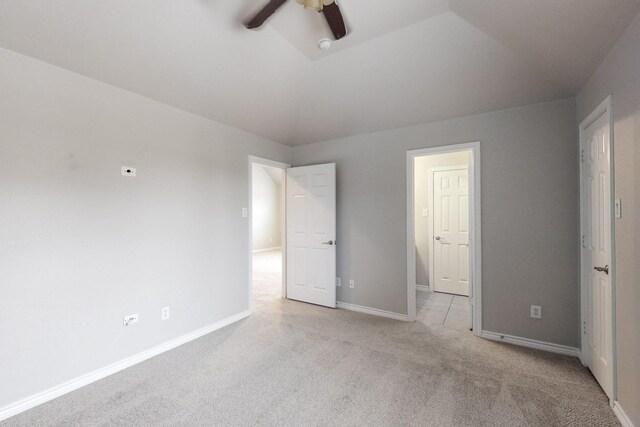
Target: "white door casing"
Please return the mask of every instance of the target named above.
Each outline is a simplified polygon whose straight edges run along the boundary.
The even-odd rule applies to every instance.
[[[336,268],[336,194],[335,163],[298,167],[287,169],[286,191],[287,233],[287,298],[334,308],[336,304],[336,290],[335,286]]]
[[[433,291],[468,296],[469,292],[469,197],[468,170],[465,166],[455,168],[435,168],[432,172],[433,221],[432,232],[433,246],[433,261],[430,267],[433,273]]]
[[[610,118],[606,111],[582,130],[581,147],[582,225],[582,253],[583,307],[583,338],[582,359],[590,369],[609,398],[613,399],[614,382],[613,363],[613,315],[614,299],[612,275],[613,271],[612,240],[612,203]]]
[[[469,196],[470,210],[469,227],[470,231],[469,242],[470,293],[469,298],[472,314],[472,327],[474,336],[482,336],[482,246],[481,175],[481,143],[477,141],[465,143],[410,150],[406,154],[406,166],[407,236],[407,301],[408,321],[412,322],[416,321],[416,260],[415,237],[415,202],[414,197],[415,187],[414,183],[415,175],[415,168],[414,164],[416,157],[435,154],[450,153],[469,150],[470,154],[468,168],[470,180],[469,185]]]

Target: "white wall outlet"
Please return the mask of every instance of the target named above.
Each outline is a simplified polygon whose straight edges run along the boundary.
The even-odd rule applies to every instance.
[[[338,277],[336,279],[336,285],[337,287],[341,287],[341,279],[342,278]]]
[[[423,217],[427,217],[429,216],[428,211],[428,209],[422,209],[422,215]]]
[[[531,305],[530,312],[530,317],[532,318],[541,319],[542,315],[542,311],[541,306]]]
[[[614,205],[615,217],[617,219],[621,219],[622,217],[622,203],[620,198],[616,199],[615,199]]]
[[[124,316],[123,321],[123,326],[129,326],[133,324],[138,322],[139,318],[139,316],[136,312],[136,314],[128,315]]]
[[[136,168],[131,167],[127,166],[122,166],[121,168],[121,172],[123,176],[136,177]]]
[[[245,207],[243,207],[241,213],[242,211],[242,216],[243,218],[247,218],[248,216],[248,209]]]
[[[161,316],[162,320],[166,320],[170,318],[170,307],[168,306],[161,308]]]
[[[355,282],[354,280],[350,280],[349,282],[349,286],[350,288],[354,288],[355,286]]]

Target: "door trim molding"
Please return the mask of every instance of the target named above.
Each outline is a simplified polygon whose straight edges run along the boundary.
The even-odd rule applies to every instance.
[[[435,293],[435,279],[433,274],[435,261],[434,252],[434,244],[433,240],[434,230],[434,185],[434,176],[435,172],[444,171],[465,170],[469,173],[468,165],[459,165],[456,166],[432,167],[428,169],[428,180],[427,187],[429,192],[428,199],[428,212],[429,214],[428,229],[429,263],[429,270],[428,274],[429,286]]]
[[[609,133],[609,166],[611,229],[611,240],[610,244],[611,254],[610,274],[611,278],[611,339],[610,345],[611,363],[611,379],[612,383],[611,398],[612,403],[617,400],[617,374],[616,333],[616,268],[615,245],[615,215],[614,211],[615,189],[614,148],[614,129],[612,96],[610,95],[597,106],[591,114],[581,122],[578,129],[579,137],[578,155],[580,196],[580,231],[579,235],[580,267],[580,292],[581,320],[580,324],[581,350],[580,359],[584,366],[588,365],[585,349],[586,337],[584,326],[587,319],[587,287],[586,278],[584,274],[586,266],[584,249],[582,243],[582,236],[586,234],[585,229],[586,224],[585,217],[587,212],[584,181],[583,176],[583,163],[581,158],[585,140],[585,130],[605,113],[608,117]]]
[[[470,213],[469,221],[470,231],[470,277],[471,281],[470,294],[470,300],[472,307],[473,334],[480,337],[482,333],[482,277],[481,270],[482,266],[481,257],[481,142],[472,142],[412,150],[406,152],[407,221],[407,321],[414,322],[416,318],[416,276],[415,243],[415,224],[414,218],[415,212],[414,189],[414,161],[416,157],[433,154],[440,154],[464,151],[470,151],[469,173]]]
[[[286,208],[286,169],[291,168],[290,164],[250,155],[248,157],[248,206],[247,213],[248,235],[248,309],[252,310],[253,265],[253,231],[252,208],[253,195],[252,192],[252,168],[253,164],[257,164],[282,169],[283,173],[281,189],[281,237],[282,259],[282,282],[281,297],[286,299]]]

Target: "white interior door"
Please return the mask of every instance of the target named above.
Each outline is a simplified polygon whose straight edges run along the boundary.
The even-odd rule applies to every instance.
[[[582,148],[583,174],[582,180],[584,201],[583,208],[583,277],[586,281],[586,323],[583,327],[587,342],[586,353],[583,358],[608,396],[612,397],[612,321],[612,287],[610,270],[612,266],[611,245],[612,238],[611,231],[611,201],[609,119],[607,114],[603,114],[595,122],[585,129]]]
[[[323,164],[288,169],[286,186],[287,200],[286,208],[287,216],[287,298],[334,308],[336,304],[335,278],[336,274],[336,211],[335,164]]]
[[[468,169],[451,169],[433,171],[433,265],[434,291],[469,296],[469,196]]]

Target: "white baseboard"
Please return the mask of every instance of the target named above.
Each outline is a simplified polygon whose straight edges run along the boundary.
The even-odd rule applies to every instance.
[[[418,285],[417,283],[416,288],[416,290],[418,291],[422,291],[429,292],[431,287],[423,285]]]
[[[525,338],[482,330],[481,337],[487,339],[507,343],[524,347],[536,349],[570,356],[579,357],[580,353],[580,349],[573,347],[551,343]]]
[[[632,421],[631,420],[620,405],[618,401],[614,401],[613,405],[612,407],[613,411],[619,420],[623,427],[635,427]]]
[[[251,314],[251,310],[247,310],[219,321],[215,323],[189,333],[129,357],[71,380],[10,404],[4,407],[0,408],[0,421],[4,420],[39,405],[123,370],[153,357],[196,339],[229,325],[246,317]]]
[[[278,247],[272,247],[261,249],[257,249],[252,251],[252,253],[259,253],[264,252],[277,250],[281,250],[283,248],[280,246],[276,246]]]
[[[357,312],[369,314],[381,317],[384,317],[402,321],[408,321],[408,316],[404,314],[397,313],[378,309],[374,308],[366,307],[348,303],[337,301],[336,305],[338,309],[339,308]]]

